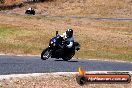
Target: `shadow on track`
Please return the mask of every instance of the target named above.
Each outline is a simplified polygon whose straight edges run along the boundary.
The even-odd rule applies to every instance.
[[[75,60],[69,60],[71,61],[64,61],[66,62],[79,62]],[[53,60],[56,61],[63,61],[65,60]]]

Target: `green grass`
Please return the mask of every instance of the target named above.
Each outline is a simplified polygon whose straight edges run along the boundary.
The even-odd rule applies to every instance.
[[[11,35],[15,35],[13,34],[18,30],[14,30],[14,29],[10,27],[6,27],[3,25],[4,26],[0,26],[0,37],[3,38],[7,37]]]
[[[41,52],[39,51],[42,50],[43,46],[42,48],[42,44],[41,46],[37,46],[37,44],[34,39],[31,39],[35,41],[34,42],[26,41],[29,40],[25,38],[27,37],[28,38],[30,36],[32,38],[36,32],[34,34],[34,31],[30,31],[25,29],[20,29],[17,27],[8,26],[4,25],[1,25],[0,28],[0,52],[13,53],[17,53],[17,52],[21,54],[21,53],[24,54],[36,54],[37,51],[37,54]],[[23,38],[24,36],[24,40]]]

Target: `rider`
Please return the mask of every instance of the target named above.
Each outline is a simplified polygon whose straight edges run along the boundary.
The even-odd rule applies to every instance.
[[[28,10],[31,11],[32,9],[32,7],[29,7]]]
[[[31,11],[34,10],[32,7],[29,7],[27,10]]]
[[[73,34],[73,30],[71,29],[67,29],[65,33],[62,33],[64,34],[60,36],[63,37],[63,38],[66,42],[66,46],[69,50],[70,49],[73,47],[74,41]]]

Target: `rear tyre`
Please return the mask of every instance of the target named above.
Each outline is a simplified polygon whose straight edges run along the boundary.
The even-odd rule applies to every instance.
[[[73,59],[71,58],[75,55],[75,51],[72,52],[72,53],[61,58],[65,61],[69,61],[67,60]]]
[[[51,55],[50,52],[49,48],[46,48],[46,49],[42,51],[41,55],[41,59],[44,60],[48,59]]]
[[[66,56],[62,58],[64,61],[67,61],[71,59],[70,57]]]
[[[33,15],[35,15],[35,11],[33,11]]]

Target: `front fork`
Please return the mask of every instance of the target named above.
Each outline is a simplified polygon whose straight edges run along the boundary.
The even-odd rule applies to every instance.
[[[49,50],[49,52],[47,56],[48,58],[51,57],[52,53],[52,50]]]
[[[50,56],[51,58],[52,52],[52,50],[50,48],[49,46],[48,53],[47,53],[43,56],[46,57],[48,59]]]

